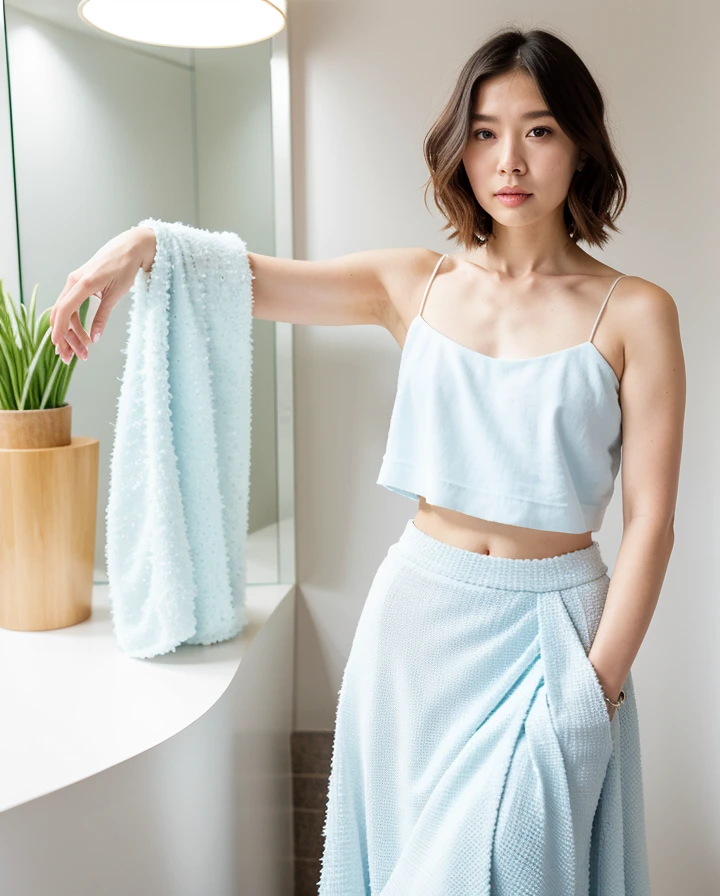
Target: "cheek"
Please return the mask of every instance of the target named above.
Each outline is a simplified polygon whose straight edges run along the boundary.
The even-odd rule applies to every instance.
[[[537,159],[537,163],[540,167],[540,169],[549,180],[560,181],[568,181],[572,176],[574,168],[574,160],[565,153],[548,153],[547,155],[541,156]]]
[[[537,156],[529,167],[531,179],[539,188],[542,184],[542,191],[550,201],[558,200],[567,193],[572,177],[572,169],[566,157],[549,155],[545,157]]]
[[[493,167],[489,154],[483,154],[466,149],[463,155],[463,163],[470,182],[474,189],[481,189],[483,185],[488,182],[488,174],[492,175]]]
[[[470,149],[466,148],[463,153],[462,160],[466,171],[470,174],[474,167],[474,156]]]

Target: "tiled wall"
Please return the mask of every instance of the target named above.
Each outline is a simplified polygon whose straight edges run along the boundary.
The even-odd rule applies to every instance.
[[[291,738],[291,761],[293,784],[294,850],[295,854],[295,885],[294,896],[317,896],[323,842],[322,831],[324,825],[334,732],[326,730],[312,731],[292,731]]]

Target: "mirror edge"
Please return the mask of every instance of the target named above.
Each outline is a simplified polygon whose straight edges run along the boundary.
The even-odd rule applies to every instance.
[[[0,240],[0,270],[4,289],[17,301],[22,301],[18,233],[18,216],[14,159],[11,108],[5,13],[5,0],[2,0],[0,23],[0,214],[2,214],[2,233],[12,234],[9,241]]]
[[[296,583],[296,530],[295,526],[293,368],[293,324],[276,320],[275,327],[277,469],[278,519],[278,583]],[[271,85],[275,252],[276,257],[294,258],[292,184],[291,110],[287,4],[285,0],[274,0],[287,19],[285,27],[271,39]]]

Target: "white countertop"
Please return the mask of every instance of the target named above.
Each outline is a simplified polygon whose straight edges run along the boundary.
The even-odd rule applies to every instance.
[[[237,672],[248,645],[285,596],[293,591],[294,584],[264,584],[247,586],[246,603],[250,622],[235,639],[207,646],[182,644],[175,652],[150,659],[129,658],[117,645],[112,628],[107,584],[95,584],[93,592],[93,614],[88,620],[75,626],[43,632],[16,632],[0,628],[0,813],[103,771],[167,740],[197,720],[219,699]]]

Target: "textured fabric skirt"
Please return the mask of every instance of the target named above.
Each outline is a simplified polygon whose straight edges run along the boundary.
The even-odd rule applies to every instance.
[[[323,839],[319,896],[649,896],[638,714],[631,674],[623,684],[627,699],[610,721],[600,682],[587,655],[598,627],[610,581],[597,541],[583,549],[543,559],[512,559],[480,554],[446,544],[417,529],[412,518],[377,570],[357,626],[339,693]]]

